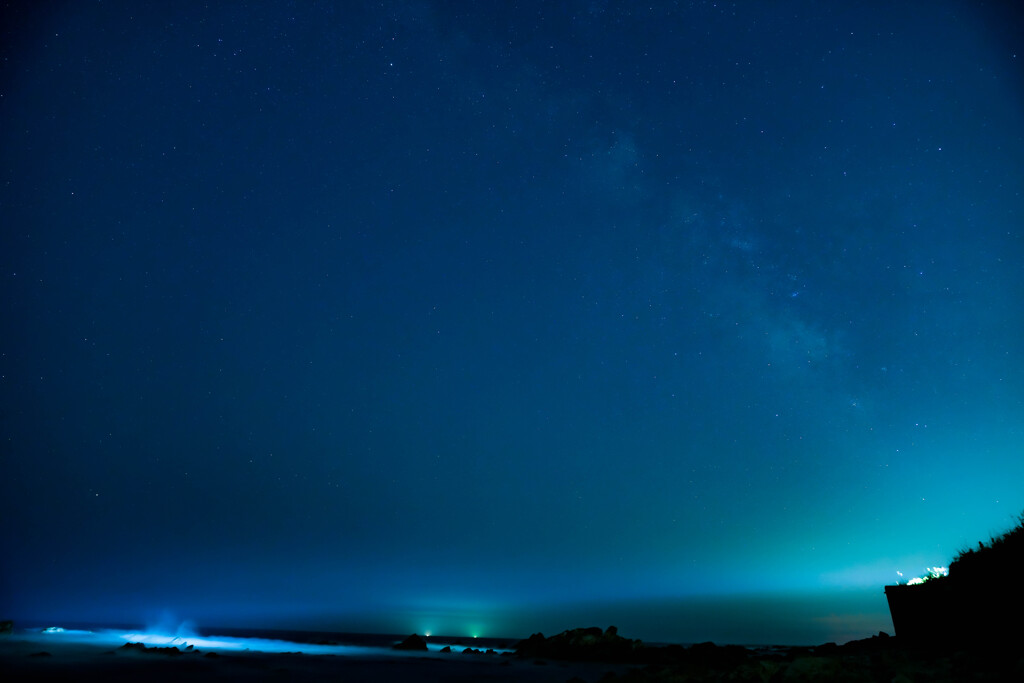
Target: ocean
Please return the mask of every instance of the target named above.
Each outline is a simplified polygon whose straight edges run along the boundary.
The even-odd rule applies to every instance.
[[[382,656],[407,654],[393,648],[411,634],[384,634],[216,627],[194,627],[185,625],[175,628],[156,628],[139,625],[120,625],[77,623],[55,624],[27,622],[15,624],[11,637],[38,643],[42,651],[49,645],[92,645],[116,648],[128,643],[140,643],[150,647],[175,647],[181,650],[255,652],[353,656]],[[468,649],[500,653],[512,651],[518,639],[512,638],[450,636],[417,634],[425,640],[429,652],[440,652],[446,647],[460,653]]]

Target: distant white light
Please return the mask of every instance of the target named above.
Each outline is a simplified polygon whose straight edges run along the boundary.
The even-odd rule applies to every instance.
[[[926,568],[927,576],[915,578],[908,581],[908,585],[917,585],[922,584],[929,580],[948,576],[948,567],[938,567],[932,567]]]

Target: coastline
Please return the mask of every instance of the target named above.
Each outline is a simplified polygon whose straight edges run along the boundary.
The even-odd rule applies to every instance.
[[[165,681],[188,679],[191,683],[218,680],[284,679],[290,680],[401,681],[448,682],[491,681],[582,682],[711,681],[825,680],[860,681],[891,680],[962,680],[995,681],[1024,679],[1024,656],[1006,648],[934,649],[907,646],[884,633],[842,645],[828,643],[813,647],[784,646],[757,648],[712,644],[649,646],[618,636],[613,629],[575,629],[546,639],[538,634],[516,644],[517,652],[449,651],[402,652],[382,647],[349,647],[345,654],[304,654],[300,652],[202,649],[191,644],[182,647],[136,644],[113,647],[110,641],[67,638],[48,638],[41,632],[19,630],[0,636],[0,673],[5,681],[136,680]]]
[[[303,654],[298,652],[222,651],[150,646],[133,647],[126,645],[112,649],[108,644],[49,641],[17,634],[0,637],[0,678],[6,681],[63,681],[94,680],[117,681],[174,681],[187,679],[192,683],[209,681],[285,679],[294,681],[336,679],[349,682],[394,681],[455,682],[476,680],[559,682],[575,677],[596,681],[610,671],[624,672],[627,667],[597,662],[540,662],[493,654],[478,654],[423,652],[400,652],[382,648],[360,648],[352,654]]]

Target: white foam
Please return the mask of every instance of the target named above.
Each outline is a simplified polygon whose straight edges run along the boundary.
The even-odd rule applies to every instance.
[[[173,647],[183,651],[189,648],[202,651],[224,651],[278,653],[297,653],[317,655],[354,656],[378,656],[392,654],[390,649],[348,645],[334,645],[312,644],[270,639],[168,634],[139,631],[129,632],[105,629],[93,631],[69,630],[58,627],[50,627],[41,631],[24,633],[21,639],[44,644],[93,645],[97,647],[118,648],[128,643],[140,643],[148,647]]]

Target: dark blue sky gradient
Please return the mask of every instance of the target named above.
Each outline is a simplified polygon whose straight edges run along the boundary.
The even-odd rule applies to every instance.
[[[172,3],[165,7],[90,1],[4,11],[0,92],[0,193],[2,524],[0,608],[12,618],[137,621],[165,609],[202,624],[522,635],[614,622],[626,636],[657,640],[821,642],[892,630],[881,588],[1006,528],[1024,507],[1024,268],[1024,58],[1017,15],[975,2],[702,3],[516,2]]]

